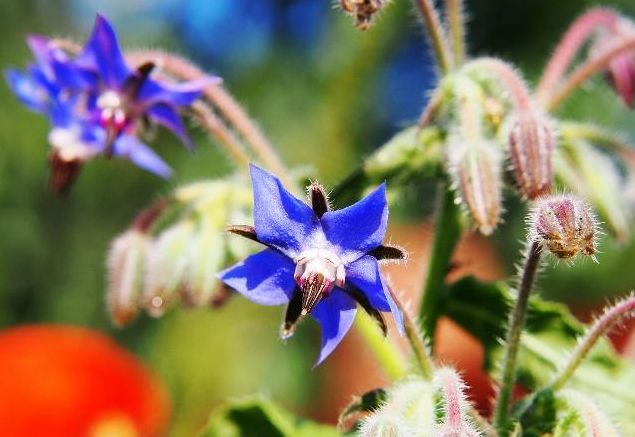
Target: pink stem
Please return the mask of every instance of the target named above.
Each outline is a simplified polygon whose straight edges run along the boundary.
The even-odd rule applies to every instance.
[[[488,71],[499,79],[510,95],[514,105],[519,112],[527,112],[531,111],[532,105],[532,99],[530,91],[524,81],[516,70],[507,63],[501,60],[494,58],[483,57],[470,62],[466,66],[466,68],[475,69],[482,69]]]
[[[602,27],[611,29],[614,28],[620,17],[615,11],[605,8],[593,8],[576,19],[570,26],[551,57],[537,87],[537,96],[540,101],[544,101],[557,85],[561,79],[563,74],[571,62],[575,55],[592,32]]]
[[[558,91],[550,95],[546,101],[546,108],[551,112],[574,91],[592,75],[607,68],[614,58],[624,53],[635,49],[635,36],[631,36],[613,44],[608,48],[592,58],[587,60],[572,73]]]

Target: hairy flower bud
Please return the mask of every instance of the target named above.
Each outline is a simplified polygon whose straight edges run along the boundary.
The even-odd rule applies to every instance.
[[[443,368],[436,371],[433,382],[435,386],[441,393],[443,409],[443,422],[440,426],[435,436],[442,437],[453,437],[457,436],[466,437],[474,437],[482,435],[474,427],[470,421],[466,411],[469,404],[465,394],[465,385],[456,371],[450,368]]]
[[[499,221],[501,212],[501,193],[502,189],[501,176],[501,156],[496,144],[483,140],[469,142],[461,136],[450,140],[448,147],[449,168],[454,187],[458,192],[459,196],[458,200],[463,202],[467,208],[477,229],[484,235],[492,234]]]
[[[107,298],[107,302],[113,323],[118,326],[123,326],[133,319],[139,309],[139,301],[144,279],[145,265],[151,243],[151,237],[135,228],[124,233],[114,240],[111,246],[107,262],[108,268],[109,286]]]
[[[143,290],[143,305],[151,316],[160,317],[165,311],[177,298],[182,288],[182,283],[186,270],[189,250],[194,229],[194,224],[188,221],[178,223],[162,232],[153,243],[149,252],[146,273],[146,278]]]
[[[517,115],[512,122],[509,134],[510,157],[518,189],[524,198],[534,199],[541,195],[548,194],[551,189],[553,177],[553,159],[555,136],[549,121],[543,116],[530,112],[525,112]]]
[[[340,0],[339,2],[342,10],[353,17],[356,22],[356,26],[361,30],[367,30],[372,24],[377,14],[388,2],[388,0]]]
[[[587,436],[598,437],[617,437],[622,435],[612,423],[608,416],[597,404],[591,397],[577,390],[571,389],[566,389],[559,392],[559,400],[564,403],[567,407],[575,412],[573,420],[568,420],[564,417],[557,425],[555,435],[573,435],[582,432]],[[575,425],[581,425],[581,429]]]
[[[219,290],[219,282],[216,276],[225,259],[225,238],[221,228],[208,220],[202,220],[192,238],[188,255],[188,263],[184,278],[183,299],[188,305],[196,307],[210,304]]]
[[[530,238],[541,242],[543,247],[560,259],[569,259],[580,253],[592,257],[596,251],[596,243],[597,225],[595,216],[590,207],[582,199],[569,195],[560,195],[541,198],[536,203],[529,217],[530,233]]]

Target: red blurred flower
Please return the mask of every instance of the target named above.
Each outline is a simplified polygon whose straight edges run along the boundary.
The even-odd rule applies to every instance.
[[[164,431],[169,413],[169,402],[164,388],[139,362],[134,356],[100,333],[83,328],[57,325],[35,325],[13,328],[0,332],[0,435],[4,437],[31,437],[35,436],[60,437],[140,437],[160,435]]]

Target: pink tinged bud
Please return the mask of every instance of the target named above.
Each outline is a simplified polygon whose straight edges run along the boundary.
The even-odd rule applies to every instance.
[[[461,378],[455,370],[448,368],[443,368],[436,371],[433,383],[440,392],[442,397],[443,412],[444,416],[443,421],[436,435],[440,437],[464,437],[479,436],[480,434],[473,426],[470,422],[467,413],[468,403],[465,393],[465,386]]]
[[[627,106],[631,109],[633,109],[635,102],[635,55],[628,53],[617,57],[610,62],[608,69],[608,79],[618,95]]]
[[[453,180],[453,186],[458,192],[459,197],[457,201],[465,204],[477,229],[484,235],[488,235],[493,232],[499,222],[502,207],[501,196],[502,185],[501,180],[501,161],[500,154],[495,144],[484,141],[476,141],[470,144],[463,138],[459,138],[450,141],[448,149],[449,153],[450,173]]]
[[[134,229],[126,232],[115,239],[112,244],[107,258],[109,284],[107,302],[112,321],[117,326],[123,326],[130,322],[139,311],[139,302],[144,279],[145,265],[151,243],[150,236],[138,230]]]
[[[529,112],[525,112],[518,115],[511,125],[509,136],[510,156],[517,186],[523,197],[530,199],[534,199],[551,191],[553,176],[553,160],[555,137],[553,130],[549,122],[545,117]]]
[[[612,423],[607,415],[597,404],[593,399],[584,393],[571,389],[561,390],[559,396],[568,406],[576,412],[576,417],[581,424],[586,436],[591,437],[617,437],[622,435]]]
[[[395,414],[390,409],[382,408],[369,415],[363,420],[358,433],[359,437],[396,437],[414,435],[414,431]]]
[[[542,198],[537,201],[530,215],[530,237],[537,239],[548,250],[557,257],[563,259],[569,259],[580,253],[589,256],[594,256],[596,249],[597,221],[591,209],[583,200],[571,195],[560,195]]]

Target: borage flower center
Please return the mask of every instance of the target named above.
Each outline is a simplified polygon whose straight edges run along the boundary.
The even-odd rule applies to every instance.
[[[306,315],[324,298],[332,291],[335,286],[343,287],[345,282],[345,270],[344,265],[338,256],[328,249],[310,249],[302,252],[298,257],[296,261],[296,267],[294,277],[302,293],[302,309],[301,314]]]
[[[121,132],[129,120],[126,114],[126,110],[123,98],[116,92],[112,90],[107,90],[100,95],[97,100],[97,106],[99,109],[99,123],[106,129],[111,128],[117,132]]]

